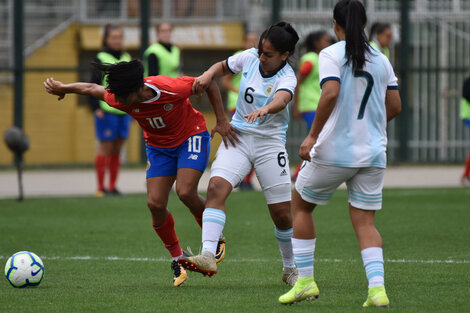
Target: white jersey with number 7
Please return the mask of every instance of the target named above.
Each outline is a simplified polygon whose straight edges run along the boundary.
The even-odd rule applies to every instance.
[[[389,60],[377,50],[371,47],[371,53],[366,53],[366,63],[362,70],[352,71],[352,62],[346,66],[345,41],[341,41],[321,51],[319,58],[319,65],[320,85],[322,86],[326,81],[333,80],[340,82],[340,90],[336,104],[329,118],[325,124],[311,152],[311,156],[320,163],[342,167],[373,167],[386,168],[386,148],[387,142],[386,127],[387,121],[386,117],[385,98],[387,89],[398,89],[397,80]]]

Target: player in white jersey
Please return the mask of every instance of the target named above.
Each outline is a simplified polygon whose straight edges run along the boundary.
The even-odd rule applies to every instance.
[[[201,255],[179,260],[184,268],[211,276],[217,273],[217,269],[214,256],[216,252],[216,243],[225,223],[225,201],[233,189],[238,186],[245,176],[254,168],[266,198],[269,210],[275,226],[275,233],[280,249],[284,267],[282,280],[288,284],[293,285],[297,278],[292,251],[292,217],[290,209],[291,191],[288,156],[285,148],[286,134],[289,118],[288,103],[292,100],[297,81],[293,70],[287,62],[288,57],[293,54],[299,36],[290,24],[283,22],[279,22],[263,32],[260,38],[258,49],[249,49],[214,65],[194,82],[193,87],[197,93],[205,90],[214,77],[218,77],[231,73],[242,73],[236,109],[231,125],[240,132],[239,138],[240,142],[234,147],[220,146],[216,158],[212,166],[205,211],[203,215],[203,247]]]
[[[386,163],[386,123],[401,112],[401,104],[396,77],[387,58],[377,50],[369,46],[364,30],[367,20],[365,10],[361,2],[354,0],[341,0],[334,8],[334,29],[339,42],[323,50],[319,58],[320,83],[322,90],[315,119],[309,134],[300,147],[299,155],[306,161],[297,179],[292,201],[294,234],[292,239],[294,256],[299,275],[298,281],[291,290],[279,298],[279,303],[288,304],[304,300],[313,300],[319,296],[319,290],[314,279],[314,255],[316,236],[312,213],[316,205],[326,205],[339,185],[345,181],[348,189],[350,217],[360,245],[361,253],[369,285],[368,297],[363,306],[388,306],[389,302],[384,285],[384,272],[381,236],[373,224],[375,211],[381,209],[383,180]]]

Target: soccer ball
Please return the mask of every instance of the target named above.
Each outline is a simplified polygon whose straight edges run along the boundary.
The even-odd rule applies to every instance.
[[[35,254],[31,252],[27,251],[22,251],[16,253],[10,257],[6,263],[5,268],[5,277],[13,287],[18,288],[22,288],[30,286],[38,286],[41,282],[44,276],[44,266],[42,260]]]

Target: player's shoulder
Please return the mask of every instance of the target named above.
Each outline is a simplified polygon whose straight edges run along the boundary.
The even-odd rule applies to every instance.
[[[320,51],[320,57],[325,57],[336,58],[338,59],[345,55],[345,41],[340,41],[327,47]]]
[[[287,64],[277,72],[276,75],[279,78],[295,78],[296,80],[296,76],[295,72],[289,63],[285,63]]]

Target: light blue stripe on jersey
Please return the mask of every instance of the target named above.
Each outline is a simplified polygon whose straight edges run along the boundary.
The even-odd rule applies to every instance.
[[[275,227],[275,236],[278,241],[285,242],[290,242],[292,237],[293,232],[293,228],[291,228],[287,230],[282,230]]]
[[[216,223],[223,226],[225,225],[225,220],[226,216],[224,211],[216,209],[208,208],[207,207],[204,211],[203,216],[203,223],[210,222]]]

